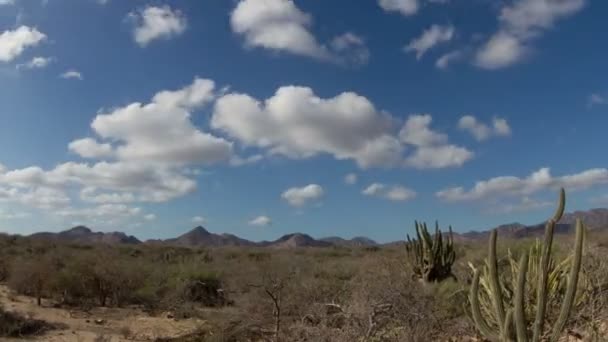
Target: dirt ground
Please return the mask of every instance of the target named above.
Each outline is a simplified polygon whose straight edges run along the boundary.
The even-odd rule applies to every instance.
[[[160,338],[172,338],[191,334],[204,325],[204,321],[196,319],[177,320],[169,318],[167,313],[156,317],[152,317],[138,309],[128,308],[96,308],[86,312],[81,310],[57,308],[52,307],[52,303],[44,302],[41,307],[37,306],[34,298],[14,295],[4,286],[0,285],[0,303],[4,305],[5,310],[15,312],[27,317],[65,326],[65,329],[50,331],[43,335],[30,338],[28,340],[39,341],[64,342],[108,342],[131,341],[153,341]],[[4,339],[0,338],[0,341],[20,341],[23,339]]]

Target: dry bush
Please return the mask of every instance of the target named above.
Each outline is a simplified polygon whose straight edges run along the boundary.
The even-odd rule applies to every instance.
[[[58,329],[62,327],[39,320],[29,319],[14,313],[5,311],[0,305],[0,337],[17,337],[21,338],[27,336],[38,335],[50,330]]]

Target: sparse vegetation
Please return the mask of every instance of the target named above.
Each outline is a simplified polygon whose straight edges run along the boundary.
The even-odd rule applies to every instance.
[[[132,245],[86,245],[70,243],[37,241],[21,237],[0,236],[0,257],[4,278],[0,283],[0,290],[10,287],[10,294],[0,291],[0,299],[5,305],[29,299],[33,308],[40,296],[41,310],[64,310],[67,316],[96,323],[96,318],[102,318],[97,336],[131,339],[142,338],[138,323],[128,324],[119,319],[112,332],[102,321],[114,317],[108,312],[131,312],[165,321],[172,325],[192,320],[193,328],[180,330],[179,337],[158,336],[160,341],[336,341],[466,341],[479,336],[479,330],[473,323],[469,300],[470,284],[476,285],[480,313],[492,332],[490,339],[501,334],[496,313],[492,284],[497,276],[505,314],[512,312],[510,336],[516,338],[516,319],[524,318],[525,329],[532,341],[538,298],[542,298],[546,309],[542,339],[551,335],[553,327],[567,323],[569,334],[582,336],[589,341],[607,340],[608,294],[607,234],[590,230],[584,258],[579,257],[582,232],[577,235],[575,253],[570,253],[573,239],[571,235],[545,238],[543,245],[531,239],[499,241],[493,236],[489,263],[484,265],[484,251],[488,241],[473,241],[454,244],[453,238],[436,230],[435,236],[431,236],[431,251],[443,250],[440,264],[444,268],[441,274],[456,276],[457,282],[451,276],[420,281],[428,272],[421,268],[421,277],[412,277],[412,269],[406,267],[407,254],[402,245],[370,247],[340,247],[277,249],[253,247],[188,248],[152,244]],[[50,327],[26,312],[12,313],[1,311],[0,336],[15,336],[28,331],[44,331]],[[578,291],[573,292],[571,271],[580,262]],[[572,298],[572,307],[565,319],[560,317],[560,308],[570,306],[562,298]],[[45,329],[28,329],[34,321]],[[427,244],[421,229],[419,242]],[[537,280],[546,276],[545,287]],[[477,270],[472,278],[470,264]]]

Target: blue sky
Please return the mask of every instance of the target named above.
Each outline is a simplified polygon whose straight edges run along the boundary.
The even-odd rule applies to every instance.
[[[80,223],[98,230],[121,230],[144,239],[174,237],[201,223],[214,232],[227,232],[255,240],[272,239],[297,230],[317,237],[365,235],[381,241],[398,240],[411,231],[414,219],[449,223],[458,231],[487,228],[506,222],[538,223],[551,212],[557,188],[565,186],[569,195],[568,210],[608,206],[608,172],[605,155],[608,103],[606,21],[608,2],[584,0],[442,1],[432,0],[292,1],[284,0],[196,1],[0,0],[0,231],[25,234],[41,230],[58,231]]]

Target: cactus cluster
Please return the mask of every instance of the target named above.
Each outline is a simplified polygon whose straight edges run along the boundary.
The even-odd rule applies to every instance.
[[[532,251],[538,250],[539,257],[533,253],[531,258],[527,251],[523,252],[517,265],[511,265],[512,289],[508,288],[499,276],[498,263],[496,251],[497,231],[491,233],[489,244],[489,255],[487,260],[486,271],[483,278],[482,287],[487,295],[485,306],[480,295],[480,270],[475,269],[469,296],[472,316],[476,327],[484,337],[492,341],[515,341],[522,342],[557,341],[563,331],[575,301],[581,266],[583,243],[585,233],[583,223],[577,219],[574,254],[565,261],[556,265],[552,259],[551,251],[555,226],[563,215],[565,204],[565,191],[561,189],[559,203],[555,215],[546,223],[544,241],[542,246],[533,247]],[[546,313],[549,301],[557,302],[559,298],[552,297],[563,292],[559,316],[551,325],[552,329],[545,331]],[[530,286],[527,279],[536,276],[536,285]],[[531,298],[537,301],[533,304],[529,303]],[[556,291],[561,286],[564,291]],[[565,275],[569,266],[569,275]],[[565,283],[560,278],[565,279]]]
[[[416,220],[415,225],[417,238],[413,240],[407,235],[406,249],[412,268],[415,277],[426,282],[437,282],[454,276],[452,272],[452,266],[455,260],[455,254],[452,230],[451,225],[449,228],[449,233],[445,238],[436,221],[435,233],[433,237],[429,232],[426,223],[418,223]]]

